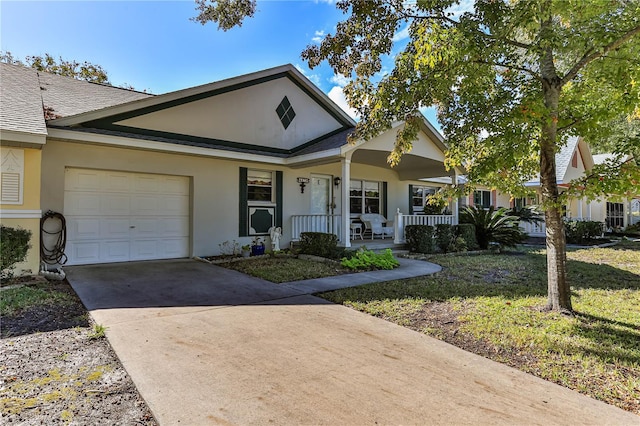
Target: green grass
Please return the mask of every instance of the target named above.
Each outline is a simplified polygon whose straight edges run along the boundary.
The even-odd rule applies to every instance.
[[[543,312],[540,308],[546,304],[546,262],[543,250],[530,250],[520,253],[492,254],[473,256],[434,256],[429,260],[443,266],[443,271],[431,276],[369,285],[321,294],[325,299],[407,326],[411,324],[415,315],[433,302],[443,302],[456,314],[461,334],[495,348],[494,359],[511,364],[521,369],[636,413],[640,415],[640,243],[624,242],[615,247],[574,250],[568,251],[568,267],[575,317]],[[425,333],[438,337],[443,335],[442,330],[430,326],[419,328]]]
[[[37,284],[13,288],[3,289],[0,293],[0,315],[5,316],[13,316],[25,309],[40,305],[60,303],[65,304],[73,302],[73,298],[70,294],[52,290],[45,284]]]
[[[325,263],[303,259],[288,257],[264,257],[256,259],[250,259],[243,261],[224,263],[217,265],[239,271],[249,275],[264,279],[275,283],[279,283],[332,276],[350,272],[336,263]]]

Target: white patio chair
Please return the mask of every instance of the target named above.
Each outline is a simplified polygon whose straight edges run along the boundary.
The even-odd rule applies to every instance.
[[[385,239],[387,235],[393,237],[394,233],[393,222],[389,222],[383,215],[379,214],[363,214],[359,216],[365,227],[365,235],[369,230],[371,233],[371,239],[373,240],[375,236],[381,236],[382,239]]]

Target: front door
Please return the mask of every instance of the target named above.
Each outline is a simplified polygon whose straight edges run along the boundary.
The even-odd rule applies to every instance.
[[[316,232],[330,232],[330,228],[331,220],[329,216],[332,212],[332,197],[331,176],[325,175],[311,175],[311,204],[310,213],[313,215],[326,215],[326,217],[320,217],[316,218],[314,227]]]

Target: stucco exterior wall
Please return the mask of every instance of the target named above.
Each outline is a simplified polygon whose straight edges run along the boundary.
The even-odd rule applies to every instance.
[[[9,227],[26,229],[31,231],[31,248],[28,252],[26,260],[16,265],[14,272],[16,276],[38,273],[40,260],[39,256],[40,234],[39,229],[41,209],[40,205],[41,185],[41,178],[40,174],[42,153],[40,149],[26,148],[18,148],[2,145],[0,149],[0,153],[10,149],[23,151],[24,157],[23,182],[22,193],[22,204],[0,204],[0,223]]]
[[[322,174],[334,177],[341,175],[341,163],[293,169],[265,164],[182,155],[51,140],[43,149],[42,172],[42,208],[64,213],[64,182],[65,168],[80,168],[174,175],[190,177],[192,182],[191,199],[191,255],[203,256],[219,254],[219,243],[236,240],[241,244],[249,244],[251,237],[238,237],[239,205],[239,167],[273,171],[283,171],[283,237],[280,245],[285,248],[291,239],[291,215],[309,214],[311,205],[311,192],[308,186],[302,194],[296,177],[309,177],[313,174]],[[416,181],[399,181],[396,172],[390,169],[358,164],[351,164],[351,178],[376,181],[387,181],[387,215],[392,220],[397,208],[407,214],[409,205],[408,184],[422,184]],[[340,187],[334,189],[336,205],[335,213],[339,215],[341,207]],[[341,185],[350,183],[341,181]]]

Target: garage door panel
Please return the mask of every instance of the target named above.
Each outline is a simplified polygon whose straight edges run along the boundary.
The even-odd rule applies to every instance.
[[[101,211],[101,199],[99,193],[75,192],[65,192],[64,211],[67,216],[74,215],[99,215]]]
[[[165,189],[162,186],[162,182],[163,180],[161,176],[151,175],[136,175],[134,180],[134,184],[133,193],[144,193],[161,194],[165,193]]]
[[[165,196],[161,201],[160,209],[162,210],[164,216],[179,216],[188,215],[189,209],[189,197],[185,196]]]
[[[68,236],[67,251],[70,264],[99,263],[181,257],[189,256],[190,183],[187,177],[139,174],[126,172],[68,169],[65,184],[65,208],[64,213],[67,218]]]
[[[65,174],[65,189],[76,191],[88,191],[97,192],[101,190],[102,173],[98,171],[88,170],[66,169]]]
[[[181,238],[169,238],[161,240],[161,250],[162,258],[176,258],[185,257],[189,255],[188,250],[185,248],[188,247],[188,237]]]
[[[148,215],[152,216],[157,215],[162,215],[164,212],[161,211],[161,204],[162,206],[160,195],[138,195],[131,198],[131,207],[130,214],[135,215]]]
[[[73,217],[70,216],[66,217],[67,223],[67,240],[94,240],[101,237],[100,226],[100,219],[91,217]]]
[[[189,237],[189,223],[183,220],[179,217],[172,217],[174,218],[166,217],[168,218],[163,218],[159,221],[162,232],[160,235],[164,237]]]
[[[130,191],[132,178],[131,178],[130,174],[125,173],[113,172],[103,172],[103,184],[101,190],[105,192],[114,192],[129,193]]]
[[[164,193],[167,194],[181,195],[189,197],[190,192],[189,184],[185,185],[185,181],[183,177],[179,177],[168,176],[164,178],[163,183]]]
[[[72,241],[67,243],[65,251],[71,264],[80,264],[101,263],[100,254],[100,243],[95,241],[91,242]]]
[[[151,240],[137,240],[133,241],[131,246],[132,250],[131,257],[132,260],[145,260],[156,259],[160,258],[158,251],[158,247],[159,243],[157,239]]]

